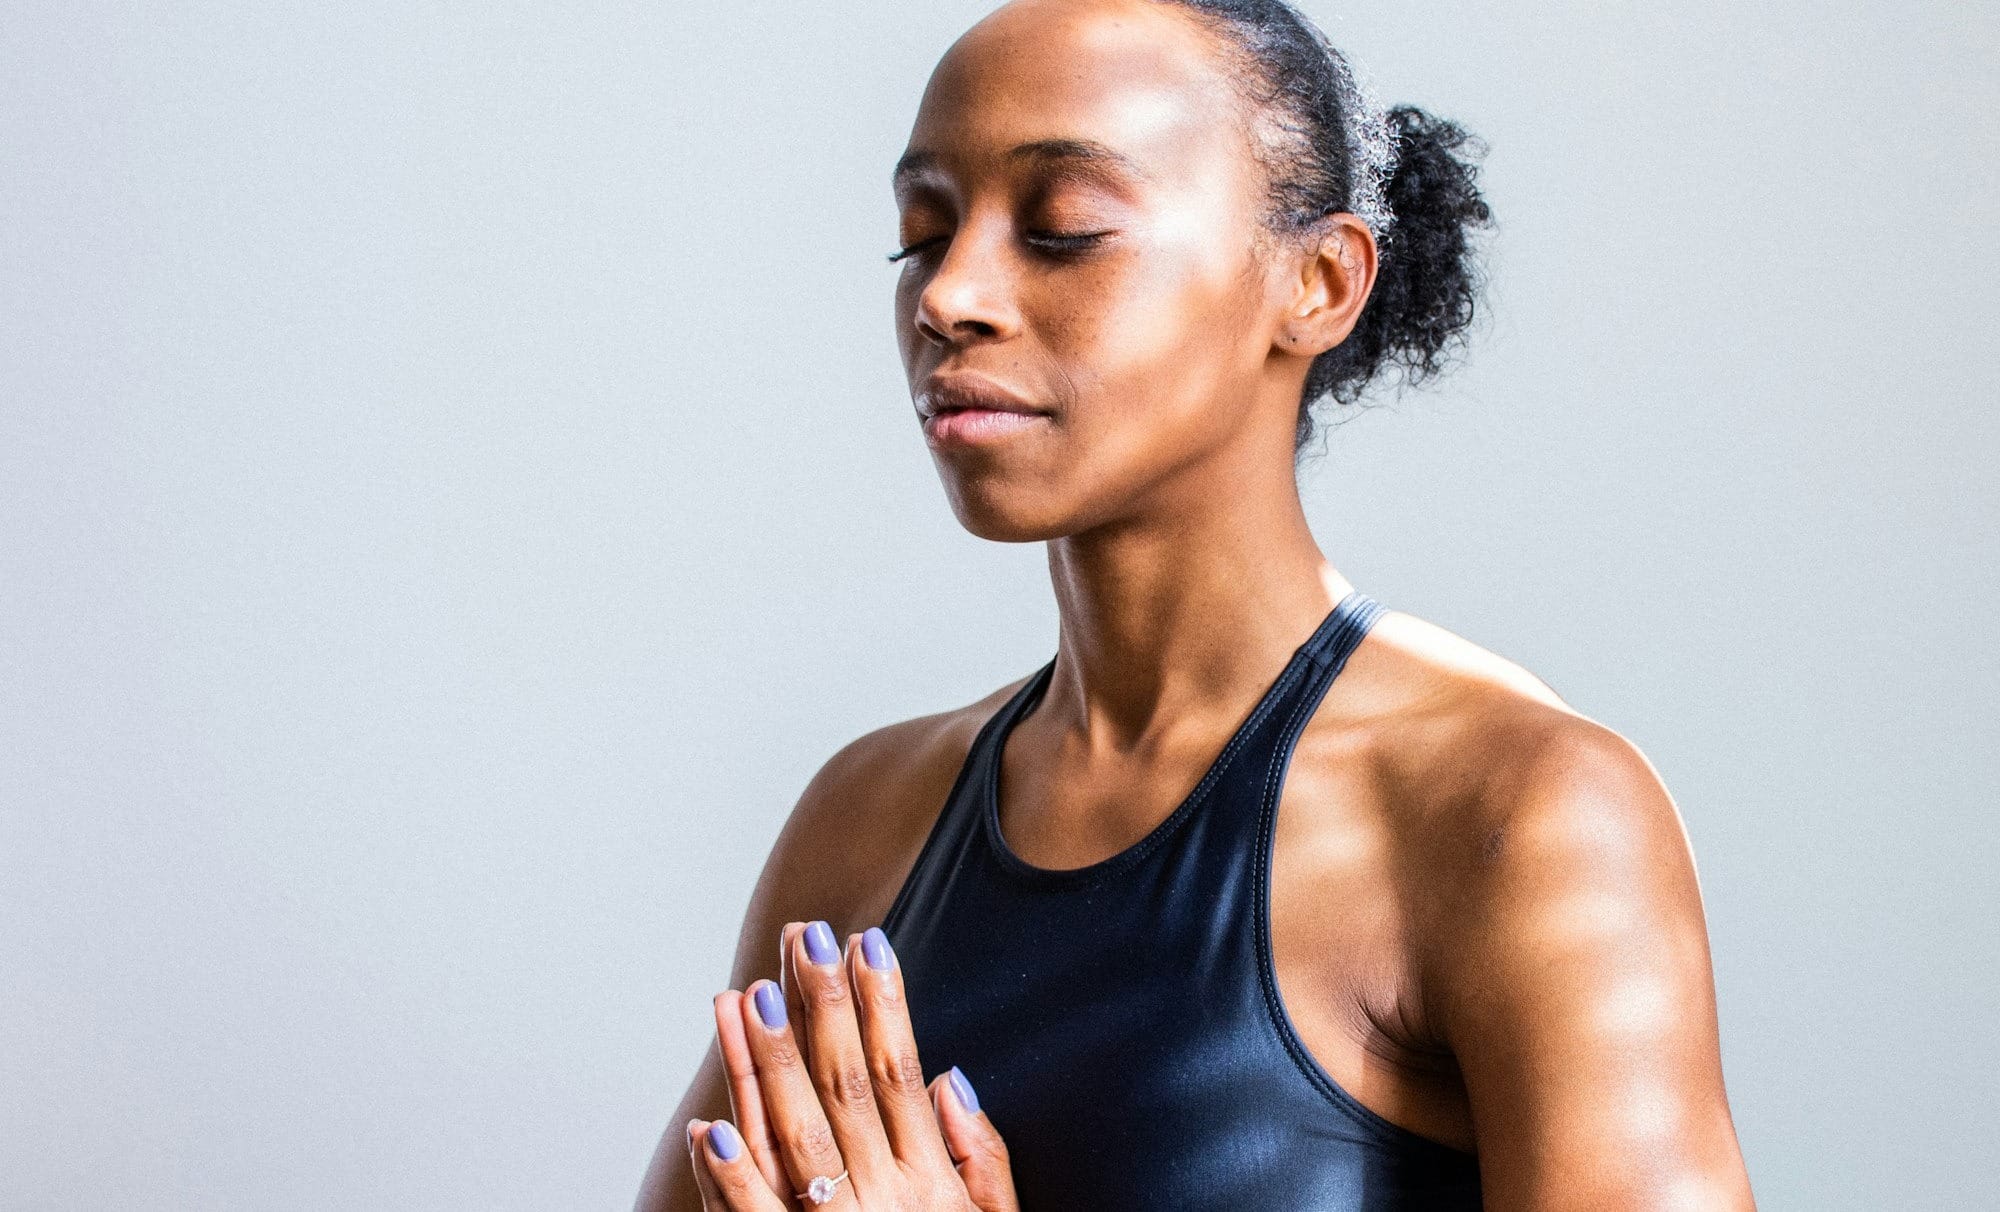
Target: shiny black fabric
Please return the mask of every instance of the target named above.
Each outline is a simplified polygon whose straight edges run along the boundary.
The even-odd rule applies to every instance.
[[[1392,1125],[1346,1095],[1307,1052],[1279,1001],[1270,958],[1267,884],[1276,807],[1295,740],[1350,653],[1384,608],[1357,591],[1343,598],[1296,653],[1184,802],[1145,839],[1097,865],[1062,871],[1031,867],[1007,849],[997,821],[999,754],[1013,723],[1040,702],[1054,666],[1053,657],[981,728],[926,844],[883,924],[904,970],[913,1025],[928,1077],[958,1064],[1008,1145],[1023,1209],[1244,1210],[1477,1209],[1480,1189],[1474,1158]]]

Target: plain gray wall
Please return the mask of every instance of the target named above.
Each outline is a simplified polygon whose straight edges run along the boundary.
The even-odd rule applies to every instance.
[[[1045,661],[1056,639],[1042,549],[975,541],[952,520],[909,408],[890,328],[891,167],[932,63],[986,4],[121,4],[27,2],[0,20],[0,1205],[8,1209],[623,1209],[706,1041],[741,911],[768,844],[807,778],[840,743],[879,724],[967,702]],[[1338,426],[1304,483],[1322,546],[1361,588],[1524,663],[1653,758],[1687,818],[1710,912],[1729,1088],[1755,1184],[1767,1209],[1973,1207],[1988,1197],[1996,1136],[1995,689],[2000,673],[1994,242],[2000,19],[1986,3],[1308,4],[1391,100],[1456,117],[1489,141],[1493,292],[1471,362],[1444,384]]]

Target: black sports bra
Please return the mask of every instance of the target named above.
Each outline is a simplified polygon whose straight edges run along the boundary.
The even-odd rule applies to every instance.
[[[1369,1111],[1339,1087],[1303,1046],[1279,998],[1271,959],[1269,897],[1273,828],[1286,767],[1299,733],[1383,606],[1357,591],[1343,599],[1301,646],[1184,802],[1144,839],[1109,859],[1075,870],[1038,869],[1009,851],[998,824],[1000,753],[1014,724],[1040,701],[1055,665],[1052,657],[981,729],[909,877],[883,921],[904,974],[917,1042],[930,1076],[958,1065],[1008,1145],[1023,1209],[1224,1210],[1478,1209],[1481,1185],[1473,1156],[1413,1134]]]

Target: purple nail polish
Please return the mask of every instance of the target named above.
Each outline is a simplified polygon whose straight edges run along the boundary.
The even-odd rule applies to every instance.
[[[719,1120],[712,1124],[708,1131],[709,1140],[717,1155],[726,1161],[733,1161],[740,1155],[742,1148],[742,1141],[736,1130],[728,1121]]]
[[[767,1028],[778,1029],[784,1027],[787,1021],[787,1008],[781,990],[773,983],[767,981],[759,984],[752,993],[753,1002],[759,1018]]]
[[[839,960],[839,948],[828,923],[822,920],[815,920],[807,925],[804,931],[805,948],[810,962],[821,965],[831,965]]]
[[[959,1068],[954,1065],[948,1072],[948,1083],[963,1107],[970,1112],[979,1112],[978,1098],[971,1084]]]
[[[878,927],[870,927],[862,935],[862,949],[864,960],[870,968],[879,971],[887,971],[894,966],[893,952],[885,933]]]

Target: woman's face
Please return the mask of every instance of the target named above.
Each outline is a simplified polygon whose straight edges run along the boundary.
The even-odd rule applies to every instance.
[[[926,90],[895,185],[904,258],[896,294],[897,337],[917,411],[958,519],[981,537],[1016,541],[1055,538],[1173,504],[1177,493],[1211,492],[1253,458],[1289,475],[1303,360],[1273,358],[1273,340],[1298,283],[1261,234],[1267,194],[1226,57],[1212,35],[1178,9],[1141,0],[1016,0],[969,31],[943,58]]]

